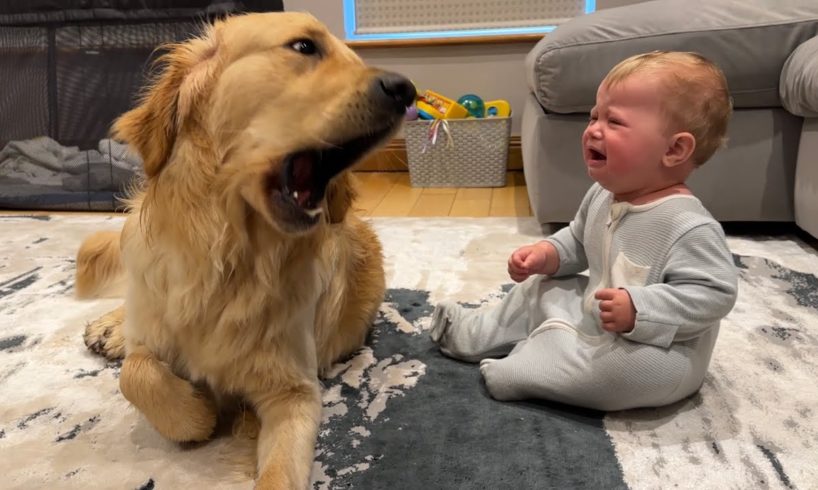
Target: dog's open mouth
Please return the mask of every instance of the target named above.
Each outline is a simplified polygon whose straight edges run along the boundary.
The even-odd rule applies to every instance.
[[[321,151],[312,150],[297,153],[289,156],[285,161],[283,184],[281,191],[294,205],[309,213],[317,208],[320,197],[317,192],[321,187],[314,177],[317,172],[318,166],[323,160],[323,155]]]
[[[289,154],[284,159],[280,174],[272,180],[272,202],[278,206],[285,221],[296,228],[305,229],[317,223],[322,211],[322,203],[329,183],[331,179],[354,164],[367,152],[387,137],[393,131],[391,126],[378,131],[330,147],[307,149]]]

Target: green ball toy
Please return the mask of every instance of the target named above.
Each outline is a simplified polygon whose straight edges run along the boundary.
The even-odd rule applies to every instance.
[[[471,117],[480,118],[485,117],[485,105],[483,99],[474,94],[465,94],[457,100],[458,104],[462,105],[468,112]]]

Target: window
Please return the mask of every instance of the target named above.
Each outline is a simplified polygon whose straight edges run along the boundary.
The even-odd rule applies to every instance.
[[[540,34],[549,32],[568,19],[595,11],[595,0],[344,0],[344,14],[346,39],[359,41],[372,40],[402,40],[501,35]]]

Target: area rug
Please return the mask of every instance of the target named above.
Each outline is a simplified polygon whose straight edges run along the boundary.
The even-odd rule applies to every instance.
[[[324,412],[313,472],[314,489],[597,488],[817,488],[818,479],[818,252],[794,236],[731,236],[729,241],[741,278],[738,304],[724,323],[705,384],[698,394],[671,407],[604,413],[544,402],[496,402],[487,395],[476,366],[442,357],[427,335],[429,317],[435,303],[446,298],[478,307],[498,301],[511,285],[505,272],[507,255],[517,246],[538,239],[540,230],[531,219],[383,219],[371,220],[384,244],[389,291],[367,345],[351,359],[337,365],[324,384]],[[0,217],[0,488],[109,488],[113,489],[252,488],[252,483],[231,458],[231,437],[221,437],[202,445],[182,446],[163,440],[118,392],[118,363],[109,363],[85,350],[81,337],[84,324],[120,304],[118,300],[76,301],[72,295],[75,250],[84,236],[95,230],[119,228],[122,218],[100,216]]]

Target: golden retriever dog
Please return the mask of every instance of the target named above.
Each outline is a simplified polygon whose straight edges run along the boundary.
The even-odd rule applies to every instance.
[[[322,406],[318,376],[335,361],[359,349],[383,298],[385,283],[380,244],[372,229],[349,211],[355,194],[348,168],[395,132],[416,93],[411,83],[401,76],[371,68],[310,15],[296,13],[242,14],[215,23],[199,38],[170,47],[160,62],[162,69],[137,106],[114,123],[113,134],[136,149],[144,160],[145,183],[131,198],[128,217],[120,233],[99,233],[87,239],[77,254],[76,291],[79,298],[109,294],[119,282],[125,284],[125,305],[86,327],[85,344],[108,357],[124,356],[120,379],[121,392],[165,438],[175,441],[201,441],[210,438],[225,400],[241,398],[259,417],[256,488],[306,488],[309,483]]]

